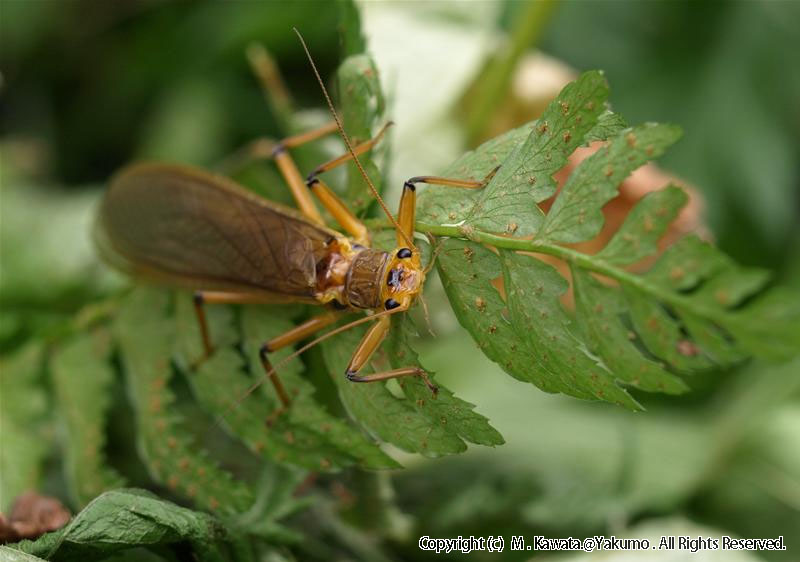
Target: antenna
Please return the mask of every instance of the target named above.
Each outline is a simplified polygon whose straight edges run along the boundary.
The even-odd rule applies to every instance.
[[[339,117],[335,109],[307,46],[302,36],[297,28],[293,28],[299,39],[304,50],[323,93],[330,111],[333,116],[342,137],[350,154],[374,196],[387,216],[405,241],[407,245],[410,249],[416,249],[413,243],[402,229],[396,219],[387,207],[385,203],[367,174],[354,150],[350,141],[344,130]]]

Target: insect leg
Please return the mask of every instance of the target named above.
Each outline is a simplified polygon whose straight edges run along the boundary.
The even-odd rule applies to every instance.
[[[350,161],[353,157],[349,152],[343,155],[333,159],[318,167],[308,176],[306,184],[325,208],[342,227],[348,233],[354,238],[357,243],[368,246],[368,229],[349,209],[346,205],[325,182],[320,179],[317,175]],[[393,123],[389,122],[380,130],[376,136],[354,147],[354,153],[358,155],[372,149],[382,137],[387,128]]]
[[[402,232],[397,232],[397,239],[398,245],[402,245],[406,239],[413,237],[415,218],[416,196],[416,183],[422,183],[440,185],[472,189],[478,189],[483,187],[488,184],[499,168],[499,166],[489,173],[484,179],[480,181],[456,179],[433,176],[420,176],[411,178],[404,183],[403,191],[401,197],[398,213],[398,222]]]
[[[314,169],[309,176],[310,179],[322,173],[333,169],[355,158],[349,151],[341,155],[328,161]],[[372,149],[382,138],[389,127],[393,125],[393,121],[388,121],[379,131],[374,137],[353,147],[353,152],[358,156]],[[334,131],[336,124],[334,120]]]
[[[276,337],[263,344],[259,350],[259,355],[262,366],[274,387],[282,405],[267,418],[267,425],[272,425],[275,419],[289,407],[291,400],[288,394],[268,358],[268,354],[304,339],[316,332],[332,324],[338,320],[339,316],[331,311],[314,317]]]
[[[436,176],[419,176],[411,178],[406,181],[406,185],[411,184],[421,183],[446,186],[473,189],[479,189],[485,187],[499,170],[500,166],[496,166],[482,181],[449,178]]]
[[[198,323],[200,328],[204,352],[203,356],[196,360],[191,365],[192,369],[196,368],[213,353],[213,344],[211,339],[205,312],[205,304],[264,304],[272,301],[258,294],[221,291],[195,291],[193,298],[194,307]]]
[[[396,369],[364,375],[359,375],[358,373],[377,349],[388,333],[391,320],[387,315],[377,321],[366,333],[355,351],[345,372],[347,379],[352,382],[372,382],[407,376],[420,376],[434,394],[438,392],[438,388],[430,381],[424,369],[415,366]]]
[[[252,71],[259,83],[268,104],[279,119],[291,114],[292,110],[292,100],[289,92],[286,87],[277,64],[274,59],[264,46],[258,43],[252,43],[247,47],[246,55]]]
[[[312,176],[307,181],[307,186],[343,229],[355,239],[356,243],[367,246],[369,241],[368,232],[366,225],[354,215],[346,205],[330,188],[325,182],[316,177]]]
[[[300,210],[309,218],[319,224],[324,224],[324,220],[315,205],[312,197],[294,161],[289,154],[287,149],[299,146],[317,139],[336,130],[336,122],[330,122],[320,128],[286,138],[273,147],[270,154],[287,183]],[[343,227],[359,222],[349,212],[338,216],[333,213],[342,211],[338,207],[334,207],[329,210]],[[355,149],[357,154],[369,151],[381,137],[386,127],[383,128],[376,137],[358,145]],[[349,157],[340,157],[325,164],[309,176],[309,181],[318,173],[329,169],[347,161]],[[320,201],[326,206],[330,197]],[[339,207],[343,207],[343,203],[339,202]],[[330,192],[331,198],[336,196]],[[367,234],[365,227],[363,235]],[[358,234],[363,234],[359,230]]]

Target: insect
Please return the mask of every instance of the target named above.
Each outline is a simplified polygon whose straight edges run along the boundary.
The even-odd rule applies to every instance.
[[[260,361],[281,403],[283,410],[292,402],[269,358],[270,353],[302,341],[338,321],[343,313],[367,311],[370,315],[338,328],[298,350],[295,355],[328,336],[363,322],[373,322],[353,354],[344,374],[352,382],[372,382],[407,376],[420,376],[435,394],[436,389],[423,369],[413,366],[369,374],[360,373],[390,330],[390,315],[406,311],[422,291],[426,273],[413,240],[417,183],[480,189],[488,181],[457,180],[433,176],[417,176],[405,182],[396,219],[388,210],[357,157],[374,147],[383,135],[386,125],[375,137],[355,146],[349,141],[302,37],[299,37],[334,119],[323,127],[278,141],[262,140],[286,182],[298,206],[297,210],[263,199],[225,177],[187,166],[166,164],[136,164],[116,175],[100,206],[96,231],[101,254],[114,266],[130,274],[164,284],[194,289],[194,304],[206,359],[213,351],[204,308],[207,304],[231,303],[242,304],[301,302],[324,305],[325,311],[260,346]],[[367,184],[396,230],[397,247],[389,253],[370,247],[369,231],[319,176],[353,159]],[[288,150],[338,130],[348,149],[344,154],[319,166],[304,181]],[[313,197],[332,215],[346,235],[326,226]]]

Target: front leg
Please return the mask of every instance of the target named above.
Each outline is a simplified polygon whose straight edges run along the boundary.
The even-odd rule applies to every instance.
[[[388,334],[391,324],[390,316],[386,315],[380,318],[375,324],[371,326],[362,339],[359,345],[353,354],[345,373],[346,378],[352,382],[373,382],[406,376],[417,376],[421,377],[430,390],[436,395],[438,388],[429,379],[424,369],[415,366],[396,369],[364,375],[359,375],[359,371],[363,368]]]

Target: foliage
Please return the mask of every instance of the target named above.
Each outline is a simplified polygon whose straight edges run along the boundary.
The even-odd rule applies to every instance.
[[[449,167],[449,174],[477,180],[498,169],[484,189],[464,196],[462,190],[429,190],[420,199],[422,230],[463,240],[444,240],[438,266],[447,294],[459,319],[485,353],[516,378],[529,381],[546,391],[611,401],[635,410],[640,407],[621,384],[646,391],[678,393],[688,389],[678,375],[719,365],[732,365],[751,355],[781,359],[791,358],[800,347],[800,299],[780,288],[756,296],[768,280],[764,271],[741,269],[713,247],[693,235],[677,242],[642,275],[625,268],[657,252],[657,243],[688,198],[679,188],[671,185],[640,200],[605,247],[593,256],[562,245],[593,239],[603,226],[602,206],[617,195],[617,185],[647,160],[658,156],[680,136],[677,127],[651,124],[623,129],[619,121],[604,110],[609,90],[601,73],[587,71],[550,103],[541,118],[482,145]],[[546,215],[539,205],[557,192],[553,174],[580,143],[605,137],[607,144],[578,165],[556,196]],[[552,255],[569,263],[577,306],[574,321],[559,301],[570,285],[551,265],[523,253]],[[615,283],[603,285],[592,273]],[[497,289],[498,272],[502,272],[502,289]]]
[[[791,358],[800,348],[797,294],[774,286],[766,271],[741,267],[698,236],[687,236],[659,255],[661,236],[686,202],[684,191],[673,184],[643,198],[600,253],[586,254],[570,245],[595,238],[603,224],[602,207],[617,195],[617,186],[637,167],[662,155],[681,134],[675,126],[648,124],[631,127],[608,107],[608,87],[602,73],[588,72],[564,90],[540,118],[489,141],[450,165],[442,175],[480,179],[497,172],[482,191],[432,187],[420,191],[417,231],[438,237],[425,251],[432,256],[452,309],[483,354],[457,332],[427,343],[412,314],[393,317],[392,332],[367,371],[420,364],[419,353],[440,390],[435,397],[418,377],[361,386],[345,381],[343,369],[364,330],[363,325],[329,339],[303,357],[281,365],[280,374],[294,401],[283,413],[257,358],[259,345],[318,311],[302,306],[207,307],[215,354],[205,361],[190,296],[142,286],[116,296],[65,322],[80,304],[114,291],[72,239],[86,228],[89,197],[49,199],[30,228],[8,208],[39,208],[34,193],[3,187],[3,347],[31,340],[3,358],[0,368],[0,511],[26,488],[63,488],[78,513],[67,528],[0,550],[0,559],[182,559],[189,556],[212,560],[383,558],[376,538],[389,538],[404,558],[417,557],[413,532],[454,536],[473,526],[476,534],[540,531],[573,535],[602,531],[648,515],[687,510],[720,526],[762,536],[794,528],[798,458],[797,361],[775,366],[765,361]],[[229,116],[251,137],[264,131],[247,111],[251,104],[224,103],[230,92],[196,78],[207,69],[192,62],[158,100],[139,154],[212,162]],[[364,54],[365,35],[345,24],[345,59],[331,88],[353,141],[364,140],[385,122],[387,112],[374,61]],[[290,198],[273,169],[260,162],[235,171],[234,178],[260,194],[289,203]],[[370,194],[353,165],[330,182],[362,217],[377,214]],[[293,103],[274,107],[281,134],[292,134],[328,119],[325,113],[299,116]],[[576,148],[597,140],[604,146],[574,170],[559,192],[553,177]],[[336,153],[327,146],[296,151],[304,171]],[[376,158],[362,157],[367,170],[380,190],[386,160],[379,151]],[[648,411],[634,418],[626,409],[544,395],[533,388]],[[216,17],[206,6],[182,29],[190,35]],[[236,22],[260,28],[279,25],[236,9]],[[217,49],[241,58],[240,36],[221,38]],[[139,73],[154,76],[175,66],[173,56],[166,57]],[[127,94],[147,82],[135,72],[119,89]],[[732,380],[731,392],[710,398],[708,388]],[[76,144],[103,145],[98,135],[75,134]],[[657,519],[653,536],[679,531]],[[7,317],[5,306],[16,294],[24,304]],[[403,493],[393,498],[388,469],[409,468],[390,477]],[[351,3],[340,3],[351,23],[359,16]],[[136,442],[138,461],[119,452]],[[150,486],[167,500],[128,486]],[[47,244],[29,234],[38,228],[47,232]],[[292,351],[281,350],[272,357],[276,365]],[[177,11],[157,25],[169,28]],[[692,526],[684,535],[712,532]],[[391,231],[375,232],[377,244]],[[575,306],[563,304],[570,289]],[[50,219],[69,215],[69,224]]]

